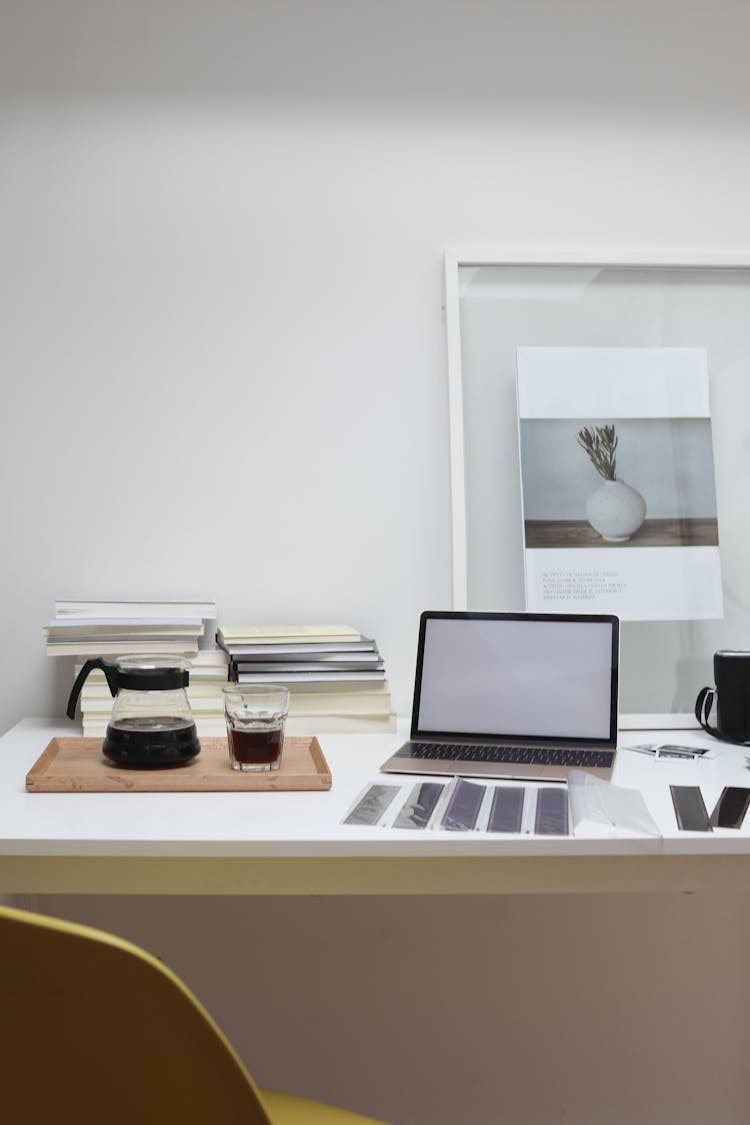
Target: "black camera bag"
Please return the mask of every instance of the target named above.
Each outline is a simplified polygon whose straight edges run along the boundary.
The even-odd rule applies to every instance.
[[[703,687],[696,700],[695,714],[702,728],[718,739],[736,744],[743,745],[750,743],[750,652],[723,650],[714,654],[714,668],[715,688]],[[711,726],[708,721],[714,700],[716,700],[716,726]]]

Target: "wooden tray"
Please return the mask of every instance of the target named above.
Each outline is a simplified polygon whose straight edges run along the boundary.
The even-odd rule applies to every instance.
[[[77,737],[53,739],[26,776],[26,789],[31,792],[161,792],[330,790],[332,780],[328,765],[316,737],[286,736],[284,743],[280,768],[276,771],[244,772],[234,770],[230,767],[227,739],[222,737],[201,738],[201,753],[186,765],[164,769],[129,769],[111,763],[102,756],[102,739]]]

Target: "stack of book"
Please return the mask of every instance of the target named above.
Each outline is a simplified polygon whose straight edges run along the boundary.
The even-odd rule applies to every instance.
[[[351,626],[327,625],[223,627],[217,631],[216,640],[229,657],[229,678],[241,684],[284,684],[290,689],[290,707],[286,730],[291,734],[393,731],[396,719],[391,710],[390,692],[383,661],[374,640],[363,636]]]
[[[188,656],[198,652],[200,638],[205,635],[206,621],[216,618],[216,603],[209,601],[94,601],[58,600],[55,604],[55,616],[43,630],[48,654],[54,656],[114,656],[131,653],[176,653]]]
[[[222,649],[198,647],[205,638],[207,622],[216,620],[216,604],[210,600],[168,600],[156,601],[58,600],[55,604],[55,616],[44,629],[47,654],[54,656],[74,656],[75,660],[72,683],[86,659],[97,657],[115,660],[124,654],[174,654],[183,656],[190,662],[188,696],[199,736],[224,735],[222,687],[228,680],[228,656]],[[86,680],[80,697],[84,737],[103,737],[112,709],[112,698],[103,673],[95,669]]]

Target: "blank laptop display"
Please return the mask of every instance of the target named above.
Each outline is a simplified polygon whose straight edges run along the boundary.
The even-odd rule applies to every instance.
[[[397,772],[563,781],[571,768],[585,769],[600,777],[610,778],[616,749],[618,709],[619,619],[613,615],[593,614],[479,613],[429,610],[421,615],[410,740],[380,767],[386,772]]]

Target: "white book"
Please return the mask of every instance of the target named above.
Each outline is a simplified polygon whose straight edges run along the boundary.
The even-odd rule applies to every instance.
[[[197,643],[200,637],[200,633],[192,630],[188,631],[156,630],[143,631],[130,633],[129,632],[76,633],[66,636],[56,635],[52,636],[46,635],[45,642],[48,647],[57,647],[63,645],[95,645],[102,648],[111,642],[119,645],[126,644],[136,646],[141,643],[157,642],[162,640],[172,642],[185,641],[189,647],[197,649]]]
[[[51,619],[44,631],[48,635],[59,633],[63,635],[97,632],[136,632],[141,629],[148,631],[167,629],[175,631],[196,631],[197,636],[205,631],[205,622],[200,616],[184,617],[108,617],[98,617],[82,618],[71,616]]]
[[[103,617],[198,617],[212,620],[216,619],[216,602],[211,599],[119,600],[89,599],[91,600],[59,599],[55,601],[55,616],[73,616],[82,618]]]
[[[168,638],[159,640],[147,641],[136,639],[129,641],[114,641],[107,637],[94,641],[86,641],[72,640],[68,643],[47,644],[46,649],[48,656],[99,656],[104,658],[132,654],[178,654],[187,656],[198,651],[196,641],[186,637],[180,639]]]

